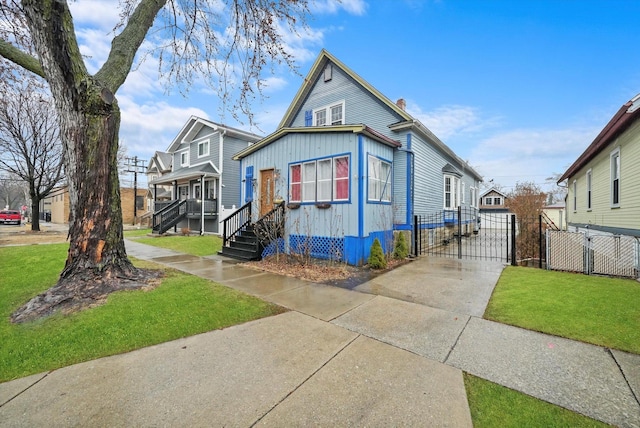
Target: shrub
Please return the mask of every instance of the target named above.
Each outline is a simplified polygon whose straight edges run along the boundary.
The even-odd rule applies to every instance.
[[[370,268],[377,269],[383,269],[387,267],[387,263],[380,241],[376,238],[375,238],[370,250],[370,255],[368,260],[368,264]]]
[[[401,260],[407,257],[409,252],[407,243],[403,232],[399,232],[395,240],[395,243],[393,253],[393,258]]]

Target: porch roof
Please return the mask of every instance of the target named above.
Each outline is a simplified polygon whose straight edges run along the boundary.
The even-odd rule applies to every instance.
[[[182,169],[161,176],[153,180],[149,181],[149,185],[157,184],[158,185],[171,184],[175,181],[182,181],[192,179],[198,179],[203,176],[206,178],[216,178],[221,176],[214,166],[209,163]]]

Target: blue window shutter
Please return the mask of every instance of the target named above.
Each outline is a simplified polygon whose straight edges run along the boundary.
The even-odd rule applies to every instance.
[[[306,112],[305,110],[305,126],[312,126],[312,112],[311,110],[307,110]]]
[[[254,167],[252,166],[247,166],[245,172],[245,203],[249,202],[253,200],[253,177]]]

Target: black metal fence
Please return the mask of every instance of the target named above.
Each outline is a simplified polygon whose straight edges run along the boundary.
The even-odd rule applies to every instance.
[[[415,255],[425,254],[435,256],[502,261],[506,263],[544,267],[546,255],[545,231],[552,226],[539,215],[531,217],[517,217],[513,214],[502,212],[480,212],[476,208],[460,207],[456,210],[444,210],[426,215],[418,215],[414,216],[413,251]]]

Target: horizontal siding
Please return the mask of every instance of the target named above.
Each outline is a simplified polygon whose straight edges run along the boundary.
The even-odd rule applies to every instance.
[[[248,166],[254,166],[254,176],[259,178],[259,171],[272,168],[281,171],[276,180],[276,194],[284,198],[288,203],[288,168],[290,163],[340,154],[350,154],[350,188],[351,204],[342,203],[334,204],[328,209],[319,209],[312,205],[303,205],[297,210],[287,210],[287,216],[288,232],[310,234],[316,236],[329,236],[335,230],[339,230],[346,235],[356,235],[358,231],[358,223],[357,198],[358,193],[357,158],[358,152],[357,135],[350,133],[332,133],[328,134],[289,134],[277,141],[248,156],[241,161],[243,170]],[[337,223],[327,229],[327,222]],[[257,192],[260,185],[259,181],[255,187]]]
[[[224,186],[221,191],[221,199],[220,203],[226,207],[230,207],[233,205],[239,206],[238,204],[242,205],[241,200],[241,193],[240,162],[232,159],[233,155],[249,145],[246,141],[226,136],[225,135],[223,144],[222,163],[222,183]]]
[[[640,121],[637,122],[600,153],[595,158],[568,180],[567,216],[569,223],[590,224],[611,227],[633,229],[640,229]],[[621,174],[620,187],[620,208],[611,208],[611,187],[610,155],[618,146],[620,150],[620,170]],[[587,210],[587,190],[586,172],[592,169],[592,211]],[[574,196],[573,183],[575,179],[577,190],[576,199],[578,209],[574,211]]]
[[[373,141],[363,137],[364,145],[364,166],[363,171],[365,175],[363,197],[365,201],[364,218],[364,236],[368,236],[371,232],[392,230],[393,222],[393,208],[391,204],[367,203],[368,196],[367,191],[368,186],[367,179],[367,172],[368,156],[371,155],[383,159],[392,163],[392,173],[395,174],[395,169],[393,163],[394,157],[393,148]],[[392,195],[395,190],[392,186]],[[393,187],[393,176],[391,181]]]
[[[393,132],[389,130],[388,126],[399,121],[400,117],[365,90],[354,80],[337,67],[333,66],[333,78],[325,83],[322,73],[313,87],[301,108],[297,113],[292,123],[293,127],[305,127],[305,111],[317,109],[344,100],[345,104],[344,114],[345,124],[364,124],[389,137],[394,138]]]

